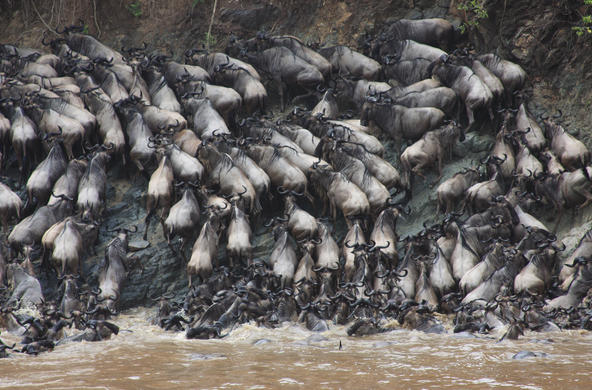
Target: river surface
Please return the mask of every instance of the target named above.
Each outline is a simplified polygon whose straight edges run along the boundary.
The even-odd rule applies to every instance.
[[[313,333],[294,323],[275,329],[265,329],[249,324],[238,327],[226,338],[219,340],[186,340],[183,333],[166,332],[147,323],[147,310],[136,310],[120,316],[114,321],[121,327],[120,334],[107,341],[92,343],[72,343],[59,346],[52,352],[31,356],[14,353],[11,358],[0,359],[0,389],[263,389],[286,388],[331,389],[390,389],[461,388],[476,389],[504,387],[514,389],[592,389],[592,333],[576,331],[545,333],[528,333],[519,340],[498,342],[499,334],[475,337],[467,334],[429,334],[401,329],[369,337],[347,337],[345,327],[334,327],[325,333]],[[538,356],[514,360],[514,354],[523,351],[533,352]],[[2,339],[8,342],[18,341],[18,336],[3,332]]]

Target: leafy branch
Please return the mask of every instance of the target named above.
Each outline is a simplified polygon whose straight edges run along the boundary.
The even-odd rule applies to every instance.
[[[464,20],[463,24],[459,28],[462,34],[469,28],[476,27],[480,25],[480,20],[488,18],[488,14],[485,8],[485,4],[486,0],[460,0],[456,8],[464,12]],[[592,0],[585,0],[588,1],[592,1]]]

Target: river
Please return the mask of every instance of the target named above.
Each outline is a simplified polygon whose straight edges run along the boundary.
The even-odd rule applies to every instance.
[[[486,388],[547,389],[551,388],[592,389],[592,334],[588,332],[570,331],[548,333],[527,333],[522,339],[498,341],[500,334],[476,337],[466,334],[429,334],[401,329],[378,335],[358,338],[347,337],[345,327],[333,327],[326,333],[313,333],[297,324],[288,324],[276,329],[266,329],[247,324],[234,329],[228,337],[218,340],[186,340],[183,333],[167,332],[145,321],[149,311],[137,309],[121,315],[115,321],[121,328],[120,334],[107,341],[92,343],[72,343],[59,346],[52,352],[31,356],[15,353],[9,358],[0,360],[0,389],[185,389],[189,388],[212,389],[266,389],[281,388],[347,389],[404,388],[408,389],[453,388],[481,389]],[[523,351],[533,352],[537,356],[514,360],[514,355]],[[19,341],[16,336],[4,332],[1,338],[7,342]]]

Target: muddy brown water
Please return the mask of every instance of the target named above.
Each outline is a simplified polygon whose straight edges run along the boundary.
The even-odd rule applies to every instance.
[[[147,310],[134,310],[114,320],[122,329],[119,335],[107,341],[94,343],[72,343],[59,346],[52,352],[33,357],[15,353],[9,358],[0,360],[0,389],[231,389],[313,388],[318,389],[387,389],[462,388],[477,389],[502,387],[520,389],[592,389],[592,333],[569,331],[546,333],[528,333],[518,341],[499,341],[500,334],[476,337],[466,334],[429,334],[401,329],[378,335],[358,338],[348,337],[344,327],[333,327],[325,333],[313,333],[296,324],[288,324],[276,329],[266,329],[247,324],[234,329],[227,338],[219,340],[186,340],[183,333],[166,332],[147,323]],[[516,353],[530,351],[536,355],[519,360],[513,358]],[[18,341],[18,336],[3,331],[2,338],[6,341]]]

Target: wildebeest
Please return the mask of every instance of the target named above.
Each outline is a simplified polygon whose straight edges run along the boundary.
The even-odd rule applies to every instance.
[[[386,133],[395,139],[396,144],[401,146],[401,139],[417,140],[425,133],[438,127],[444,119],[445,113],[436,108],[428,107],[409,108],[402,106],[376,102],[366,102],[362,108],[361,125],[367,125],[372,121]]]
[[[26,185],[28,194],[27,205],[43,204],[47,202],[53,186],[59,178],[65,172],[67,165],[67,160],[62,148],[61,142],[55,141],[47,156],[30,175]]]
[[[93,220],[97,220],[101,215],[104,208],[106,197],[107,175],[106,170],[110,157],[104,150],[95,154],[88,164],[86,171],[80,179],[78,186],[78,191],[77,206],[82,213],[84,217]]]
[[[20,220],[21,210],[23,206],[22,201],[18,195],[12,191],[12,189],[6,185],[0,181],[0,222],[5,233],[8,229],[8,222],[11,218],[16,217]]]
[[[438,211],[447,214],[452,212],[459,207],[455,207],[464,201],[464,197],[466,190],[478,181],[480,177],[480,173],[474,169],[465,169],[464,171],[458,172],[452,177],[439,185],[436,191],[438,199]]]
[[[367,97],[388,91],[392,88],[387,82],[369,81],[364,79],[356,80],[341,77],[336,80],[335,89],[338,101],[343,101],[353,105],[359,109],[360,109],[366,100]]]
[[[330,215],[335,219],[337,215],[337,209],[341,210],[345,217],[364,216],[368,214],[370,207],[368,199],[364,192],[360,188],[350,181],[347,178],[343,173],[330,170],[321,166],[316,166],[311,171],[310,175],[312,183],[316,184],[330,206]]]
[[[261,70],[271,75],[279,90],[281,109],[285,109],[286,100],[288,91],[287,86],[292,88],[299,87],[309,92],[315,90],[318,85],[324,82],[324,78],[320,71],[314,66],[297,56],[289,49],[285,47],[272,47],[256,54],[246,53],[245,55],[248,61],[253,64]]]
[[[194,193],[193,183],[188,183],[182,194],[181,199],[174,204],[170,209],[167,217],[164,223],[165,229],[164,233],[170,246],[171,238],[177,235],[181,236],[182,243],[180,247],[181,254],[188,238],[194,236],[194,232],[198,225],[200,220],[200,206]]]
[[[430,131],[424,134],[420,140],[406,148],[400,157],[404,175],[403,181],[407,183],[410,189],[411,183],[411,172],[426,179],[422,172],[422,169],[429,166],[436,165],[438,173],[437,182],[439,181],[442,175],[442,164],[445,157],[451,154],[452,147],[457,140],[464,141],[464,133],[455,123],[451,123],[438,129]]]
[[[334,71],[345,77],[350,77],[358,79],[377,80],[381,73],[381,65],[376,61],[357,52],[346,46],[340,45],[322,49],[319,51],[323,56],[329,60]]]
[[[562,126],[561,126],[546,120],[545,127],[548,137],[551,141],[550,143],[551,149],[558,158],[562,165],[569,170],[574,170],[585,167],[590,161],[590,153],[586,146],[580,141],[575,138],[565,131]]]
[[[210,184],[219,186],[221,193],[229,196],[238,198],[240,193],[240,204],[243,209],[248,212],[258,213],[261,209],[254,187],[241,169],[237,167],[230,155],[220,152],[213,145],[202,143],[198,151],[198,158],[202,161],[208,172],[208,179]]]
[[[111,313],[117,312],[117,306],[121,293],[122,286],[128,275],[128,263],[130,259],[127,254],[128,250],[128,234],[137,230],[119,229],[116,237],[111,240],[105,249],[105,254],[99,266],[99,275],[98,279],[99,285],[99,293],[96,300],[100,302],[107,300],[106,307]]]
[[[518,65],[509,61],[505,60],[494,54],[491,53],[477,56],[477,59],[497,76],[501,81],[504,86],[506,98],[506,105],[512,105],[514,93],[522,88],[526,80],[526,72]]]
[[[468,130],[475,124],[474,112],[480,109],[486,109],[489,113],[490,118],[493,119],[492,105],[493,95],[487,86],[481,80],[470,68],[447,63],[447,55],[434,61],[430,66],[431,74],[435,76],[445,85],[453,89],[460,97],[464,101],[468,120]]]
[[[193,275],[198,275],[197,285],[203,282],[212,274],[214,266],[213,263],[216,258],[216,254],[219,236],[217,231],[219,226],[219,222],[217,216],[210,216],[203,226],[200,233],[193,246],[191,257],[187,265],[187,272],[189,280],[189,286],[192,286]]]
[[[7,276],[10,281],[11,279],[14,287],[11,297],[7,301],[7,306],[12,306],[18,304],[25,307],[32,305],[40,305],[44,303],[44,296],[42,292],[41,286],[37,278],[28,274],[20,265],[12,263],[8,267]]]
[[[402,40],[409,39],[424,44],[438,47],[444,50],[448,50],[454,42],[455,36],[454,26],[447,20],[440,18],[428,18],[419,20],[401,19],[393,23],[389,24],[381,34],[381,37],[392,40]]]

